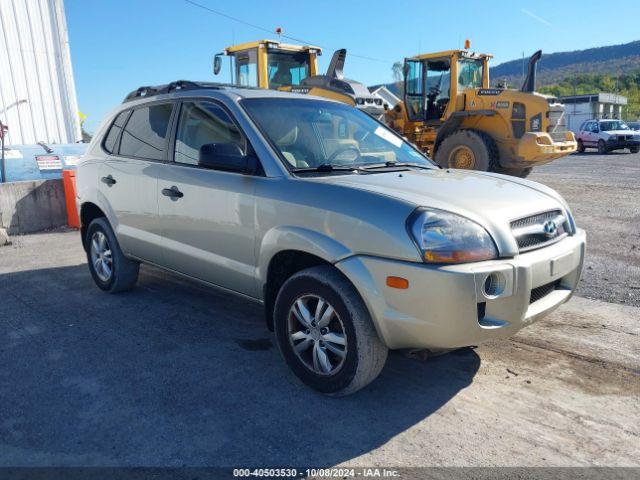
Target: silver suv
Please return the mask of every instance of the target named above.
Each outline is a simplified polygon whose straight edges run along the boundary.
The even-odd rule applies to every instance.
[[[585,233],[575,227],[568,205],[555,191],[533,182],[495,174],[441,169],[391,130],[357,109],[335,102],[304,95],[178,81],[166,86],[141,88],[129,95],[99,129],[78,169],[78,205],[90,272],[99,288],[114,293],[133,288],[141,262],[152,264],[265,305],[267,327],[274,331],[278,347],[288,366],[304,383],[324,393],[345,395],[364,387],[380,373],[389,349],[415,348],[445,351],[511,335],[568,300],[578,283],[585,252]]]

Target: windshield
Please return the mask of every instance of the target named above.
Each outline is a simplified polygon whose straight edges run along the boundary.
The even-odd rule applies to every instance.
[[[603,121],[605,122],[600,122],[600,129],[603,131],[628,130],[630,130],[629,126],[625,123],[622,121]]]
[[[242,104],[276,149],[291,170],[315,168],[320,166],[347,167],[361,167],[375,165],[384,165],[389,162],[415,164],[421,166],[434,166],[431,162],[397,135],[368,115],[352,107],[343,104],[318,100],[311,100],[276,98],[243,99]]]
[[[463,58],[458,61],[458,91],[460,92],[466,89],[482,88],[483,68],[483,59],[473,59]]]
[[[268,70],[269,88],[276,89],[283,86],[294,85],[299,85],[303,79],[309,75],[309,53],[305,52],[294,52],[268,51]]]

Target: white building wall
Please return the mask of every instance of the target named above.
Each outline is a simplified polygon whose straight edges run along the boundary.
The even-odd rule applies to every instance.
[[[8,145],[32,144],[42,141],[46,143],[73,143],[82,139],[75,88],[71,63],[63,0],[0,0],[0,119],[9,129],[6,141]]]

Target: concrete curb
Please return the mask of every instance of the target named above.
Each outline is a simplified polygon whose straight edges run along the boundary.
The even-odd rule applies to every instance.
[[[12,235],[36,232],[65,225],[67,221],[65,198],[63,185],[61,179],[43,180],[5,183],[0,184],[0,229],[4,229],[6,234]]]

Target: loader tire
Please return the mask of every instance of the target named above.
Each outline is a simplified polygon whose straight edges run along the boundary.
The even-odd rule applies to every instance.
[[[451,168],[466,169],[484,171],[495,171],[499,164],[499,157],[497,148],[491,138],[487,135],[481,132],[472,130],[458,130],[445,138],[440,144],[437,149],[435,157],[436,162],[444,168]]]

